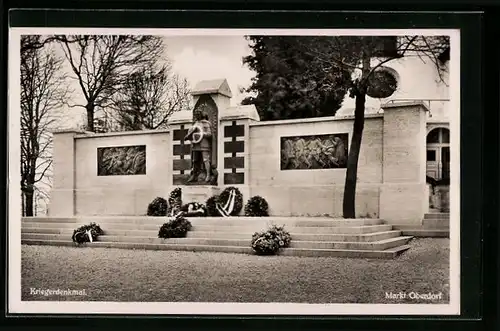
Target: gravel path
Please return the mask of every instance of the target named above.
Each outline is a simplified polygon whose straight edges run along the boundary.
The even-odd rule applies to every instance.
[[[280,256],[262,257],[250,255],[222,253],[130,250],[118,249],[38,246],[22,246],[22,300],[121,301],[175,302],[179,301],[200,302],[284,302],[307,303],[449,303],[449,240],[441,238],[432,239],[422,238],[411,241],[411,249],[394,260],[331,258],[308,258]],[[60,289],[85,290],[85,295],[75,296],[66,296],[31,294],[32,289]],[[442,294],[442,298],[430,301],[408,298],[410,292]],[[386,292],[406,292],[408,297],[401,299],[387,299]]]

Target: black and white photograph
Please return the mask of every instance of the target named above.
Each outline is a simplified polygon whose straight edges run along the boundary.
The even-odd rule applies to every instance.
[[[371,30],[367,29],[161,29],[11,28],[9,42],[9,308],[16,313],[126,314],[421,315],[458,315],[460,311],[460,38],[458,30],[430,29]]]

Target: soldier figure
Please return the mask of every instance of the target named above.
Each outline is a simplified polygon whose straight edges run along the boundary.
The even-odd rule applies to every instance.
[[[199,113],[195,112],[195,121],[191,128],[189,129],[187,134],[184,139],[191,141],[191,147],[192,145],[191,154],[192,164],[191,175],[187,182],[189,183],[196,182],[201,171],[205,170],[206,173],[205,182],[209,184],[212,180],[211,172],[212,170],[211,163],[212,137],[212,130],[211,125],[208,119],[208,115],[204,113]]]

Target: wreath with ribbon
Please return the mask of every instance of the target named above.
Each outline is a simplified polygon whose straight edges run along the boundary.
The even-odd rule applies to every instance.
[[[241,193],[238,188],[232,187],[227,187],[220,195],[214,196],[208,199],[206,203],[207,213],[212,216],[224,216],[222,217],[237,216],[242,209],[243,205],[243,198]]]

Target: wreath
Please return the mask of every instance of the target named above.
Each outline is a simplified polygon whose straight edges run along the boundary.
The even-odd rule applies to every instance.
[[[216,205],[220,205],[220,202],[219,195],[215,195],[207,199],[205,206],[206,206],[206,211],[208,216],[222,216],[217,209]]]
[[[181,215],[177,216],[161,226],[158,235],[159,238],[165,238],[163,239],[172,238],[181,238],[186,237],[188,231],[192,229],[192,224],[184,217]]]
[[[243,197],[241,193],[238,188],[230,186],[225,189],[219,196],[220,202],[220,207],[222,207],[221,213],[225,216],[235,216],[239,214],[242,209],[243,205]]]
[[[254,196],[249,199],[246,204],[244,210],[245,216],[254,216],[258,217],[269,216],[269,211],[268,213],[269,206],[267,202],[263,197],[259,196]]]
[[[74,230],[72,237],[72,241],[78,244],[81,244],[87,242],[91,242],[96,241],[99,235],[103,235],[104,233],[100,226],[95,223],[91,223],[88,225],[84,225]]]
[[[169,210],[168,215],[173,216],[180,212],[180,211],[182,207],[182,191],[180,187],[176,188],[170,193],[168,201],[170,207]]]
[[[147,216],[166,216],[168,212],[169,206],[167,200],[161,197],[157,197],[148,205],[147,214]]]

